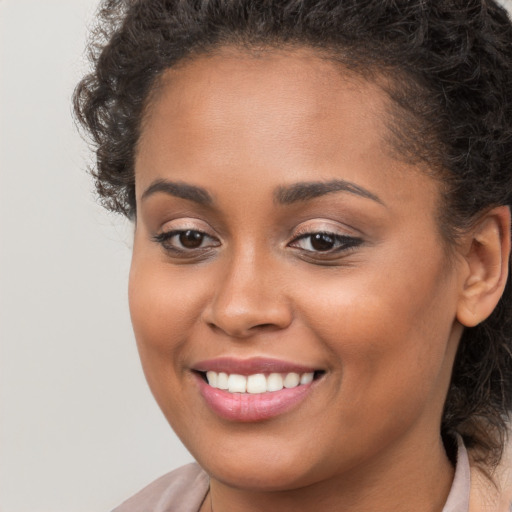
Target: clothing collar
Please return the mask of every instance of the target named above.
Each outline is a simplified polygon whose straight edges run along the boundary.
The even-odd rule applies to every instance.
[[[470,468],[468,454],[461,437],[457,436],[457,445],[458,447],[455,473],[453,483],[445,505],[442,512],[468,512],[469,510],[470,489],[471,485]]]

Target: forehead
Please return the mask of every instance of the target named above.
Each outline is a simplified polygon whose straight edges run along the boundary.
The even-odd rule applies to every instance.
[[[350,70],[326,53],[307,48],[287,49],[240,50],[235,48],[226,47],[209,54],[200,55],[183,60],[165,71],[160,82],[159,90],[164,91],[170,84],[178,95],[186,93],[198,99],[197,92],[206,101],[221,88],[225,104],[242,99],[256,99],[261,96],[267,99],[274,99],[276,104],[280,104],[292,95],[295,100],[300,96],[304,97],[302,102],[296,105],[296,109],[299,114],[304,114],[312,107],[321,108],[340,98],[339,94],[348,89],[354,92],[361,91],[366,98],[368,107],[377,105],[383,98],[382,92],[375,83]],[[313,104],[305,103],[305,96],[309,96]],[[209,93],[205,95],[204,86],[208,87]],[[364,94],[370,91],[374,94]]]
[[[218,187],[235,177],[245,189],[266,185],[270,188],[296,181],[343,179],[355,182],[371,190],[377,187],[380,195],[390,195],[399,200],[416,188],[419,173],[414,166],[396,160],[389,142],[389,131],[386,125],[391,100],[377,83],[369,81],[311,50],[265,51],[257,54],[225,49],[215,54],[196,57],[166,71],[150,101],[143,126],[136,161],[136,185],[138,196],[154,179],[163,178],[193,182],[197,179],[209,186]]]
[[[274,144],[291,143],[301,148],[304,156],[321,148],[327,154],[340,147],[347,151],[353,147],[352,140],[356,135],[366,140],[367,146],[384,143],[386,129],[385,122],[389,101],[385,93],[376,85],[309,50],[283,51],[272,50],[257,54],[225,49],[219,53],[195,58],[166,71],[151,99],[142,132],[142,139],[166,131],[169,150],[193,139],[196,152],[205,144],[211,146],[215,136],[221,143],[231,139],[247,149],[257,145],[260,149],[275,150]],[[350,137],[345,137],[346,133],[341,124],[350,124]],[[152,130],[144,130],[149,124]]]

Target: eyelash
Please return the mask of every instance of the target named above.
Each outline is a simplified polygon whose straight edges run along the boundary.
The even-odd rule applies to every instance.
[[[310,232],[307,232],[295,237],[293,241],[287,245],[292,247],[296,246],[297,242],[309,239],[309,245],[313,247],[313,237],[324,237],[331,240],[331,242],[338,246],[330,249],[322,250],[307,249],[301,248],[305,251],[317,255],[329,255],[338,254],[342,252],[345,252],[358,246],[364,241],[360,238],[354,237],[346,235],[342,235],[327,231],[314,231]]]
[[[153,240],[158,243],[167,251],[172,253],[189,255],[198,251],[203,251],[211,247],[216,247],[220,245],[218,241],[206,233],[196,229],[182,229],[178,230],[172,230],[167,232],[163,232],[153,237]],[[215,243],[210,246],[193,248],[182,248],[171,245],[172,239],[186,234],[187,233],[198,235],[202,237],[201,244],[207,238],[215,241]]]
[[[309,255],[313,254],[317,257],[326,257],[343,253],[355,248],[364,242],[359,238],[335,233],[327,231],[311,231],[302,233],[295,237],[287,246],[298,249]],[[200,253],[204,253],[211,248],[220,246],[220,242],[213,237],[202,231],[194,229],[182,229],[164,232],[154,236],[153,240],[158,243],[168,252],[178,256],[192,257]],[[188,248],[171,245],[173,238],[188,234],[201,237],[201,246],[205,240],[209,239],[215,242],[203,247],[198,247]],[[336,247],[324,250],[314,249],[312,237],[323,237],[331,240]],[[308,240],[312,249],[308,249],[298,246],[299,241]]]

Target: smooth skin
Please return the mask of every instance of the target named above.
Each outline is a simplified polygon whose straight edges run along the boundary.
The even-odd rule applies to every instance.
[[[398,161],[390,147],[386,120],[391,104],[382,89],[305,49],[248,54],[227,48],[211,56],[197,57],[167,71],[148,108],[136,157],[137,216],[130,281],[130,308],[141,360],[150,387],[168,422],[211,478],[210,493],[201,510],[219,512],[282,511],[442,511],[455,472],[445,453],[440,435],[440,420],[457,347],[464,325],[475,325],[489,315],[499,299],[506,280],[510,218],[507,207],[488,211],[454,248],[449,249],[439,230],[440,186],[418,166]],[[226,356],[242,359],[259,356],[289,361],[325,371],[304,400],[290,411],[266,421],[242,423],[219,418],[201,398],[192,368],[201,360]],[[338,190],[292,198],[291,191],[310,183],[337,184]],[[320,245],[313,238],[314,234],[331,233]]]

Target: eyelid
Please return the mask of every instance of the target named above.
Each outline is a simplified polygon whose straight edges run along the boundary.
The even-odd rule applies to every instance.
[[[220,243],[218,240],[218,238],[209,234],[204,231],[198,229],[182,228],[166,230],[152,236],[155,241],[160,242],[171,239],[175,236],[188,232],[193,232],[198,233],[209,239],[215,240]]]
[[[316,219],[318,220],[306,222],[298,226],[291,234],[291,239],[299,238],[304,235],[308,235],[318,233],[322,233],[331,234],[336,236],[355,237],[353,238],[361,237],[361,233],[348,226],[333,222],[321,219]]]
[[[189,260],[204,256],[222,244],[220,237],[216,232],[208,223],[203,220],[192,217],[180,217],[168,221],[162,224],[159,230],[151,235],[152,241],[160,245],[163,250],[172,257]],[[180,247],[179,236],[189,231],[201,234],[206,245],[198,247]]]
[[[158,232],[160,233],[164,233],[172,231],[182,231],[191,230],[203,232],[210,236],[214,236],[215,231],[208,223],[201,219],[192,217],[180,217],[169,220],[162,224]]]
[[[186,261],[198,261],[212,254],[212,251],[219,247],[221,243],[219,239],[204,232],[196,229],[174,229],[172,230],[167,230],[153,236],[152,240],[159,245],[162,250],[171,257],[177,260]],[[180,236],[189,231],[199,233],[202,237],[199,247],[186,247],[181,243]],[[206,245],[202,244],[206,241]]]
[[[294,229],[286,246],[300,252],[304,258],[306,258],[312,262],[325,264],[342,259],[364,243],[364,237],[361,232],[343,224],[324,219],[316,219],[302,223]],[[334,240],[334,247],[324,250],[315,249],[311,244],[314,235],[325,235]],[[310,247],[307,245],[308,238]]]

